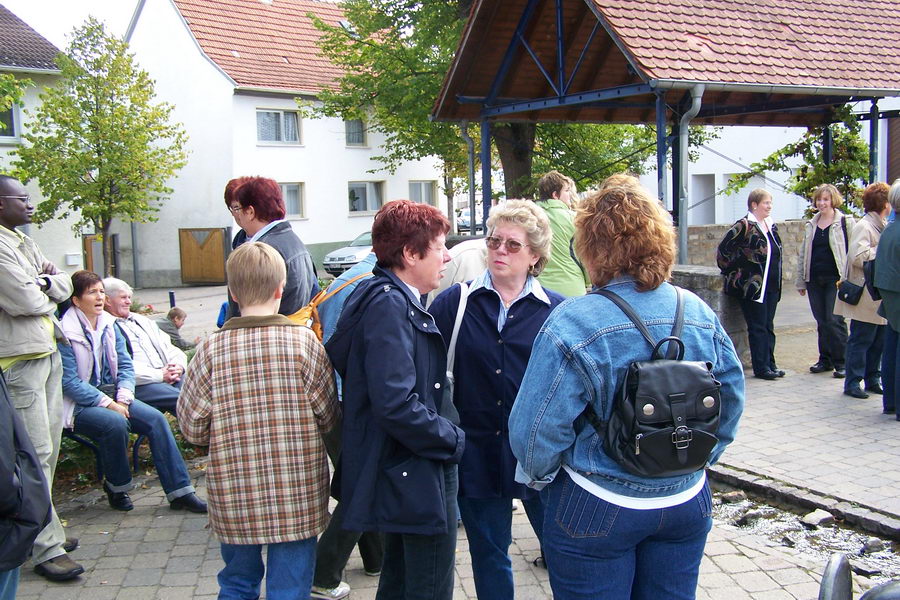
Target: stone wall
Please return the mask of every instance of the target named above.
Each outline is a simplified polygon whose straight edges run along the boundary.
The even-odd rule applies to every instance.
[[[688,236],[688,254],[689,264],[716,267],[716,252],[719,243],[731,225],[698,225],[689,227]],[[777,223],[778,230],[783,246],[783,282],[792,289],[797,267],[800,247],[802,243],[804,234],[804,220],[791,220]]]

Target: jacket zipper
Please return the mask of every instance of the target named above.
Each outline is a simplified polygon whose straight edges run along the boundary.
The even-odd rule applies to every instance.
[[[635,455],[639,455],[640,453],[640,441],[644,434],[640,433],[635,436]]]

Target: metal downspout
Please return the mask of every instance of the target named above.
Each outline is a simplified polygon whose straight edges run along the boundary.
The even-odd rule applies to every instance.
[[[682,116],[680,122],[680,162],[679,167],[681,185],[679,203],[678,226],[678,260],[680,264],[688,264],[688,254],[687,250],[688,234],[688,150],[689,124],[691,120],[700,110],[702,97],[704,90],[704,84],[697,84],[691,88],[691,106]]]
[[[878,177],[879,129],[880,125],[879,118],[879,112],[877,103],[877,99],[873,99],[871,103],[869,124],[870,130],[869,153],[869,173],[868,184],[874,183]]]
[[[668,200],[667,179],[667,157],[668,147],[666,131],[666,115],[665,92],[657,90],[656,97],[657,161],[658,199],[662,206],[668,210],[669,204]]]
[[[468,189],[470,217],[470,229],[469,234],[474,236],[475,232],[474,222],[476,211],[475,206],[476,202],[475,189],[475,162],[474,157],[475,153],[474,146],[474,141],[468,133],[468,122],[464,120],[461,124],[461,136],[467,144],[468,152],[467,151],[468,165]],[[453,228],[457,235],[455,214],[451,215]]]
[[[134,288],[142,288],[139,266],[139,257],[137,231],[137,224],[132,220],[131,225],[132,254],[133,256],[133,272]]]

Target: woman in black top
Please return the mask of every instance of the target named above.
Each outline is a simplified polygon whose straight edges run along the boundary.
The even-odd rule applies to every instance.
[[[849,236],[854,220],[837,210],[844,203],[841,194],[832,184],[822,184],[815,191],[811,199],[818,212],[805,224],[805,237],[800,252],[800,258],[796,281],[796,287],[801,295],[808,294],[809,304],[817,323],[819,359],[810,369],[811,373],[819,373],[834,370],[834,378],[844,378],[844,359],[848,335],[844,317],[833,314],[837,289],[836,285],[845,266]]]

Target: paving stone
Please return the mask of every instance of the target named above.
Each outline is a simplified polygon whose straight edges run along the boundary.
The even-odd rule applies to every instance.
[[[158,585],[163,574],[163,570],[159,568],[131,568],[128,572],[121,584],[123,588],[128,587],[153,586]]]

